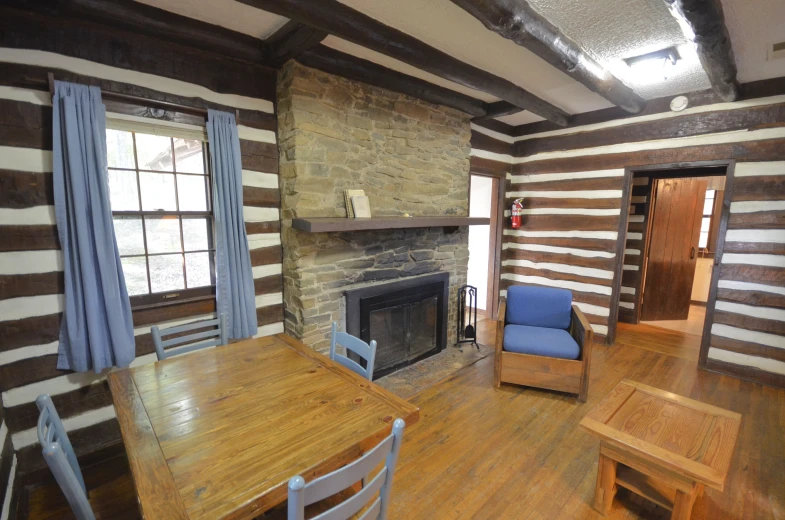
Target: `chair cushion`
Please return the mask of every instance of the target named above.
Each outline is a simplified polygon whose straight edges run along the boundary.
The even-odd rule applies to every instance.
[[[504,333],[503,350],[511,352],[575,360],[580,357],[580,347],[567,331],[558,329],[524,326],[526,325],[505,325]]]
[[[570,290],[545,287],[516,285],[508,287],[507,298],[506,323],[534,327],[542,327],[558,329],[568,329],[571,322],[572,295]]]

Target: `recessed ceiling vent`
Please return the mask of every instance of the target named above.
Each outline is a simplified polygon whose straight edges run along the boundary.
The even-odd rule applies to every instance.
[[[769,61],[780,59],[785,59],[785,41],[777,43],[774,43],[770,46],[767,59]]]

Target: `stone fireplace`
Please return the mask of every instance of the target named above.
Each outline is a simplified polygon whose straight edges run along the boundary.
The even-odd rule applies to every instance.
[[[350,329],[362,312],[352,308],[352,295],[372,294],[391,282],[402,282],[405,289],[428,283],[434,272],[445,282],[440,305],[428,297],[384,311],[371,312],[379,330],[382,323],[407,323],[407,332],[389,330],[387,336],[370,338],[384,343],[377,352],[402,344],[406,353],[390,359],[391,367],[402,366],[455,343],[457,289],[466,283],[468,252],[468,227],[439,227],[329,233],[311,233],[291,228],[292,218],[325,217],[346,217],[344,189],[363,189],[369,198],[373,216],[467,216],[468,208],[470,126],[467,114],[289,62],[281,71],[278,82],[278,132],[279,136],[285,321],[286,332],[322,353],[328,351],[331,321],[337,321],[342,328],[362,338],[363,334]],[[443,323],[434,326],[437,311],[444,315]]]

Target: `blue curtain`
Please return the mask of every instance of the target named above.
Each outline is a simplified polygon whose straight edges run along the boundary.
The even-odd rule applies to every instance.
[[[257,325],[254,284],[243,214],[243,196],[241,158],[238,133],[234,114],[209,110],[207,126],[213,178],[213,207],[216,233],[217,305],[218,312],[226,314],[229,338],[236,339],[251,337],[257,333]]]
[[[56,81],[53,103],[53,178],[56,222],[64,259],[65,305],[60,334],[57,368],[79,371],[99,371],[112,366],[125,367],[135,358],[135,348],[131,310],[114,232],[108,189],[105,110],[99,88]]]

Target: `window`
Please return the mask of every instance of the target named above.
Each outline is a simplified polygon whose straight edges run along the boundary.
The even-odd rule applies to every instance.
[[[212,287],[215,283],[213,228],[210,194],[210,177],[204,140],[148,134],[135,131],[107,129],[107,150],[110,199],[116,236],[128,292],[133,305],[142,305],[212,294]]]
[[[712,217],[713,214],[716,190],[707,190],[704,203],[703,215],[700,232],[699,243],[699,249],[707,249]]]

